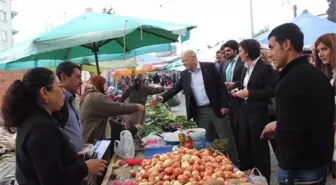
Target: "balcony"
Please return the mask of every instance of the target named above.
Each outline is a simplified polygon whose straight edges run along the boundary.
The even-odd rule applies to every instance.
[[[12,29],[12,34],[13,36],[19,32],[20,31]]]
[[[15,16],[17,16],[18,13],[17,12],[12,10],[11,13],[12,20]]]

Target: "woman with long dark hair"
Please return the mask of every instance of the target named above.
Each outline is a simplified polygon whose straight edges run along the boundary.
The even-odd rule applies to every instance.
[[[9,88],[5,94],[1,109],[3,115],[5,126],[11,133],[15,127],[17,129],[16,148],[16,179],[20,185],[80,185],[87,174],[100,175],[106,166],[106,162],[102,160],[89,160],[84,162],[77,154],[69,139],[58,126],[51,114],[52,112],[60,110],[64,103],[63,89],[58,79],[52,71],[44,68],[33,68],[24,75],[23,80],[16,80]]]
[[[119,100],[120,102],[124,102],[128,97],[129,99],[129,103],[137,103],[141,104],[145,106],[147,99],[148,95],[153,95],[161,93],[165,91],[165,87],[154,87],[146,84],[146,76],[142,74],[140,74],[134,80],[133,85],[130,86],[124,93]],[[132,114],[130,118],[130,122],[134,125],[142,125],[145,119],[145,112],[139,112],[139,111],[133,114]]]

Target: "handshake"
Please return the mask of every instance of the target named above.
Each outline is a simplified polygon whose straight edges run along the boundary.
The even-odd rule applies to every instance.
[[[163,101],[163,98],[161,96],[157,96],[151,101],[150,106],[152,108],[157,105]]]

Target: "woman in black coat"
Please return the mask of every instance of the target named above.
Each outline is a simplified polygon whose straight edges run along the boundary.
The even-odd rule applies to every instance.
[[[265,176],[269,182],[270,180],[270,151],[267,139],[259,139],[264,127],[268,124],[269,117],[268,116],[269,111],[268,106],[271,100],[270,99],[274,96],[275,84],[275,79],[274,72],[271,65],[265,63],[260,58],[260,44],[255,40],[249,39],[241,41],[239,50],[241,59],[245,62],[245,67],[242,72],[242,76],[239,88],[232,90],[232,95],[241,98],[241,103],[239,121],[239,141],[238,149],[239,147],[240,165],[241,170],[251,169],[255,167],[259,169],[263,176]]]
[[[77,154],[69,139],[61,130],[52,116],[52,112],[60,110],[64,103],[63,89],[58,79],[52,71],[44,68],[33,68],[24,75],[23,80],[16,80],[9,88],[4,98],[1,110],[4,118],[5,126],[11,133],[15,127],[17,129],[16,148],[16,179],[20,185],[80,185],[87,174],[100,175],[106,166],[106,162],[101,160],[93,160],[83,161]]]

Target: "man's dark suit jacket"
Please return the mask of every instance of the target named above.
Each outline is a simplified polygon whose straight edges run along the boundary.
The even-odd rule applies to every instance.
[[[242,62],[240,56],[236,62],[234,69],[232,80],[232,82],[236,83],[234,88],[238,86],[240,82],[241,78],[242,71],[244,67],[244,63]],[[221,74],[224,81],[225,83],[226,79],[226,71],[229,64],[228,60],[227,62],[223,63],[221,67],[220,68]]]
[[[221,108],[229,108],[229,96],[228,92],[226,88],[223,84],[224,82],[220,74],[216,68],[214,63],[200,62],[200,65],[203,77],[205,89],[206,89],[206,93],[210,101],[211,107],[217,117],[221,117],[225,116],[220,113]],[[162,95],[163,101],[164,102],[168,100],[174,96],[183,89],[185,95],[186,101],[187,115],[188,119],[196,118],[197,107],[190,84],[191,84],[191,71],[187,70],[182,71],[179,79],[172,89],[168,90],[167,92]]]

